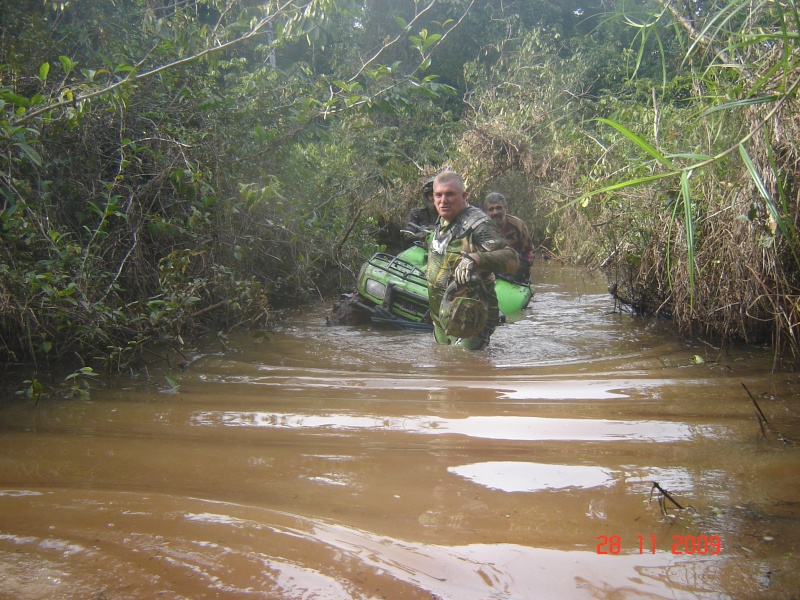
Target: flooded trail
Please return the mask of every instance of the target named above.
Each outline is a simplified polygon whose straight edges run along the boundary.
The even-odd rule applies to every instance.
[[[149,371],[149,381],[125,379],[94,388],[88,400],[41,399],[37,405],[11,396],[0,407],[0,598],[182,599],[221,598],[317,599],[488,599],[797,598],[800,585],[800,381],[796,373],[772,373],[772,353],[755,347],[722,350],[676,338],[665,323],[617,314],[602,282],[572,268],[542,267],[537,272],[534,302],[496,331],[488,350],[476,353],[435,345],[430,334],[370,327],[325,327],[325,305],[289,318],[267,336],[243,335],[229,340],[230,351],[209,352],[182,371]],[[769,421],[762,435],[751,393]],[[165,374],[180,382],[177,392],[165,384]]]

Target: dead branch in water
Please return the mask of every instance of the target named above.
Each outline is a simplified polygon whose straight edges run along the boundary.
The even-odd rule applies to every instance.
[[[660,486],[658,482],[653,482],[650,493],[650,501],[652,501],[653,493],[656,489],[659,493],[658,501],[662,514],[666,517],[670,516],[667,514],[666,500],[668,500],[680,510],[684,510],[684,507],[678,502],[675,499],[672,495]]]
[[[743,382],[741,385],[745,390],[752,401],[757,411],[757,415],[762,433],[762,437],[766,437],[767,428],[772,431],[777,435],[779,440],[785,444],[794,443],[792,439],[788,438],[778,431],[771,427],[766,417],[760,407],[755,398]]]
[[[768,421],[760,407],[755,398],[744,383],[740,383],[752,401],[756,409],[760,427],[762,432],[762,436],[766,437],[766,430],[765,426],[768,426]]]

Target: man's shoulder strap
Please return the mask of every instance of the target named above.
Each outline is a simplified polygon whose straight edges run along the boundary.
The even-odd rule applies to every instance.
[[[483,223],[491,219],[480,209],[474,206],[470,206],[460,214],[455,230],[454,237],[459,238],[466,235],[478,226]]]

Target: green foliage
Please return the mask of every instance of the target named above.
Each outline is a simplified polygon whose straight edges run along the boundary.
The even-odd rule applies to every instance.
[[[667,311],[687,328],[725,337],[762,338],[768,320],[793,341],[798,306],[797,157],[798,13],[795,3],[752,3],[741,1],[689,3],[691,14],[660,0],[587,4],[576,0],[408,0],[167,3],[127,0],[115,2],[11,2],[0,25],[0,353],[8,361],[69,361],[114,370],[135,369],[143,349],[160,343],[176,347],[210,327],[265,326],[275,308],[311,301],[350,286],[363,256],[377,248],[376,232],[385,222],[400,220],[418,196],[420,178],[448,165],[467,175],[473,199],[495,189],[507,194],[543,249],[626,273],[638,307]],[[87,391],[88,374],[80,373],[77,394]],[[28,393],[42,394],[32,376]]]
[[[35,376],[30,379],[23,380],[23,383],[26,387],[16,393],[19,395],[23,395],[27,398],[39,402],[44,391],[44,387]]]
[[[207,1],[163,7],[141,0],[110,3],[27,3],[10,7],[1,24],[0,49],[0,354],[6,361],[73,361],[114,370],[135,369],[143,348],[162,342],[182,346],[184,338],[213,327],[267,324],[273,308],[311,300],[346,284],[341,279],[374,245],[371,228],[383,211],[374,201],[419,176],[414,160],[436,161],[444,143],[439,131],[426,143],[425,118],[450,121],[434,103],[451,92],[430,69],[434,53],[456,24],[450,19],[428,20],[433,1],[411,5],[402,28],[392,19],[387,41],[364,61],[351,44],[370,5],[338,0],[280,3]],[[87,371],[74,371],[75,393],[86,392]],[[386,61],[394,48],[408,48],[399,60]]]
[[[82,367],[65,377],[65,382],[70,385],[70,393],[73,398],[84,400],[89,400],[91,389],[91,381],[97,378],[98,374],[90,367]]]
[[[715,336],[760,339],[770,334],[760,323],[773,323],[773,334],[796,353],[800,347],[793,334],[799,317],[793,308],[787,311],[783,306],[795,307],[796,281],[800,272],[796,204],[786,201],[798,193],[794,173],[797,155],[795,146],[778,140],[794,136],[795,90],[800,81],[796,47],[799,18],[794,2],[787,5],[736,1],[705,7],[702,19],[686,16],[665,2],[647,28],[670,24],[684,33],[688,42],[684,60],[693,79],[690,98],[669,92],[679,78],[667,83],[660,95],[653,89],[651,105],[641,114],[652,120],[650,141],[627,101],[613,118],[598,118],[640,151],[626,156],[627,164],[614,171],[613,180],[598,182],[573,201],[585,207],[596,199],[606,208],[616,194],[647,186],[667,191],[666,228],[655,223],[651,242],[636,265],[634,279],[659,291],[654,303],[666,308],[686,330],[702,330]],[[635,221],[644,222],[653,205],[641,204]],[[733,270],[741,273],[734,288],[725,283]],[[616,148],[619,140],[609,141],[607,133],[604,148]],[[673,226],[681,221],[683,230],[680,237]],[[748,306],[747,317],[742,318],[740,306]],[[627,19],[636,28],[646,27]]]

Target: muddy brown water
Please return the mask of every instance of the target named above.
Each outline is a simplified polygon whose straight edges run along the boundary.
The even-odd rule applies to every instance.
[[[602,282],[572,268],[538,267],[532,306],[498,329],[488,350],[476,353],[434,345],[430,334],[363,327],[325,327],[326,304],[290,317],[266,337],[241,335],[192,363],[185,371],[149,371],[149,379],[123,379],[94,387],[88,400],[4,398],[0,417],[0,598],[84,599],[223,598],[332,599],[793,598],[800,597],[800,413],[798,374],[773,371],[770,351],[757,348],[716,349],[675,337],[664,323],[617,314]],[[769,421],[763,435],[748,389]],[[164,374],[179,380],[179,391],[170,393]],[[654,481],[682,508],[660,495]]]

